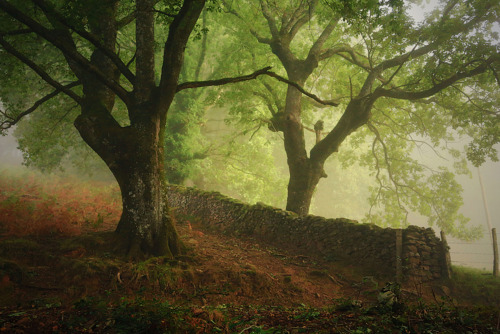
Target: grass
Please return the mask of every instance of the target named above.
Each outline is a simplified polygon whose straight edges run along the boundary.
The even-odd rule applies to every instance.
[[[452,269],[453,274],[450,286],[452,287],[454,294],[459,296],[463,299],[475,304],[484,303],[500,307],[500,277],[494,277],[491,272],[483,270],[467,267],[457,266],[453,266]]]

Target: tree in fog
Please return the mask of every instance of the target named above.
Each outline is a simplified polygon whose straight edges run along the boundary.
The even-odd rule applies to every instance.
[[[436,224],[455,235],[466,236],[466,218],[457,213],[462,202],[459,185],[450,171],[444,168],[429,168],[410,156],[417,146],[429,146],[438,152],[454,134],[467,134],[473,138],[467,153],[470,161],[478,165],[487,158],[496,159],[496,153],[492,145],[499,142],[498,119],[498,93],[500,61],[497,33],[492,29],[499,18],[500,6],[497,1],[444,1],[422,24],[415,24],[407,12],[409,4],[398,1],[291,1],[281,2],[262,0],[256,1],[224,1],[226,16],[233,19],[226,24],[240,27],[235,33],[241,52],[231,60],[244,71],[246,59],[252,59],[250,67],[272,64],[279,73],[284,72],[288,79],[330,100],[322,105],[308,99],[294,86],[279,86],[265,78],[251,84],[246,91],[229,91],[226,101],[240,101],[240,118],[250,122],[260,122],[271,130],[282,134],[290,174],[286,209],[302,215],[308,213],[315,188],[321,179],[327,177],[323,167],[327,159],[339,152],[346,166],[355,161],[371,168],[376,185],[372,190],[370,218],[372,222],[394,221],[405,222],[410,210],[429,217],[430,224]],[[466,173],[466,163],[458,159],[455,170]],[[348,138],[353,152],[341,152]],[[311,133],[314,139],[307,142],[305,133]],[[367,142],[369,146],[366,152],[361,149]],[[460,153],[450,150],[457,159]]]

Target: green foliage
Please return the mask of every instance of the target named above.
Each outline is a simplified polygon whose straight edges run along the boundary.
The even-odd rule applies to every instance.
[[[261,202],[282,208],[286,189],[286,181],[282,172],[277,168],[273,155],[273,145],[265,136],[265,132],[255,135],[249,140],[249,135],[243,136],[227,135],[217,139],[216,143],[224,143],[206,159],[200,161],[199,168],[200,172],[198,177],[193,180],[198,184],[203,188],[218,191],[251,204]]]
[[[385,226],[407,227],[410,212],[426,217],[431,226],[437,226],[452,235],[465,239],[473,239],[480,235],[480,229],[467,227],[468,219],[457,212],[462,204],[460,185],[454,180],[454,174],[469,174],[466,158],[476,166],[489,159],[498,160],[494,145],[499,142],[497,78],[491,72],[460,81],[429,99],[413,102],[391,99],[378,99],[372,110],[369,127],[360,129],[350,135],[339,151],[337,165],[326,181],[341,194],[347,188],[359,188],[345,185],[345,181],[357,178],[350,175],[371,174],[372,180],[360,179],[371,188],[369,199],[371,208],[364,221]],[[299,62],[305,60],[311,47],[327,23],[335,16],[343,18],[325,43],[324,49],[348,45],[357,56],[340,53],[320,63],[305,84],[306,89],[324,98],[332,98],[341,103],[338,108],[323,108],[303,97],[300,113],[303,126],[310,129],[321,119],[327,132],[334,128],[350,100],[364,88],[370,68],[427,44],[437,43],[436,50],[421,57],[410,58],[403,65],[394,67],[381,74],[387,82],[373,82],[373,89],[386,86],[396,90],[416,91],[425,90],[459,72],[468,70],[499,50],[496,36],[492,29],[493,21],[498,18],[498,6],[480,1],[458,3],[449,8],[439,7],[418,27],[408,14],[409,4],[398,1],[322,1],[316,6],[309,7],[308,23],[298,30],[290,42],[290,50]],[[227,10],[231,13],[225,22],[234,37],[227,54],[236,71],[244,72],[244,68],[256,68],[263,64],[270,64],[277,73],[284,73],[284,67],[271,52],[272,48],[257,40],[270,37],[269,27],[264,16],[271,15],[278,30],[300,5],[296,2],[277,3],[268,1],[268,14],[262,15],[261,8],[245,3],[231,4]],[[273,131],[279,131],[278,117],[285,104],[286,87],[262,78],[248,84],[245,90],[229,87],[221,91],[215,102],[222,106],[230,106],[230,121],[244,130],[264,125]],[[440,163],[421,161],[415,157],[421,149],[427,147],[434,152]],[[466,155],[448,143],[471,138]],[[349,194],[337,201],[334,196],[328,201],[342,207],[352,207]],[[306,151],[314,145],[314,134],[306,131]],[[491,70],[498,71],[498,62],[493,62]],[[252,61],[245,64],[241,60],[243,55]],[[322,203],[324,198],[317,198],[315,203]],[[450,159],[450,164],[440,157]],[[233,57],[235,48],[239,52]]]
[[[354,1],[350,0],[324,0],[324,3],[331,8],[334,12],[339,14],[344,19],[350,21],[365,20],[372,15],[376,17],[380,16],[389,10],[398,11],[402,9],[403,5],[403,0],[358,0]]]

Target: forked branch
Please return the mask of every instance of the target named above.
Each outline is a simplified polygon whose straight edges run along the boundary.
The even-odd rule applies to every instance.
[[[9,43],[4,39],[0,36],[0,45],[8,52],[29,67],[36,73],[46,82],[52,86],[57,90],[63,92],[80,105],[82,101],[81,97],[74,92],[69,87],[61,85],[58,81],[52,78],[49,74],[36,64],[16,49]]]

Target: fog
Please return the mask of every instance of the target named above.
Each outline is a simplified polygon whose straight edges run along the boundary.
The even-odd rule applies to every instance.
[[[8,130],[8,135],[4,136],[0,136],[0,167],[21,167],[23,159],[22,152],[17,149],[17,143],[16,139],[12,135],[13,129]]]
[[[464,202],[461,212],[471,219],[470,225],[480,226],[483,231],[483,238],[473,242],[467,242],[448,237],[452,262],[457,265],[468,266],[492,271],[493,259],[493,254],[491,238],[488,229],[477,169],[471,167],[471,177],[465,176],[458,176],[457,178],[464,190],[463,196]],[[323,179],[318,185],[311,213],[333,218],[345,216],[347,218],[360,220],[370,208],[366,200],[367,188],[366,183],[367,177],[363,175],[357,176],[347,176],[338,184],[334,184],[327,179]],[[480,169],[484,183],[484,189],[490,214],[492,227],[497,228],[497,236],[500,232],[500,162],[486,162]],[[0,137],[0,168],[25,168],[22,164],[22,154],[17,148],[17,143],[10,130],[9,135]],[[427,227],[426,220],[413,214],[410,218],[410,224]],[[435,161],[435,157],[432,152],[419,151],[421,161]],[[340,172],[334,162],[326,165],[326,173],[330,175]],[[348,198],[349,206],[344,208],[334,203],[338,197]],[[435,228],[436,234],[440,231]]]

